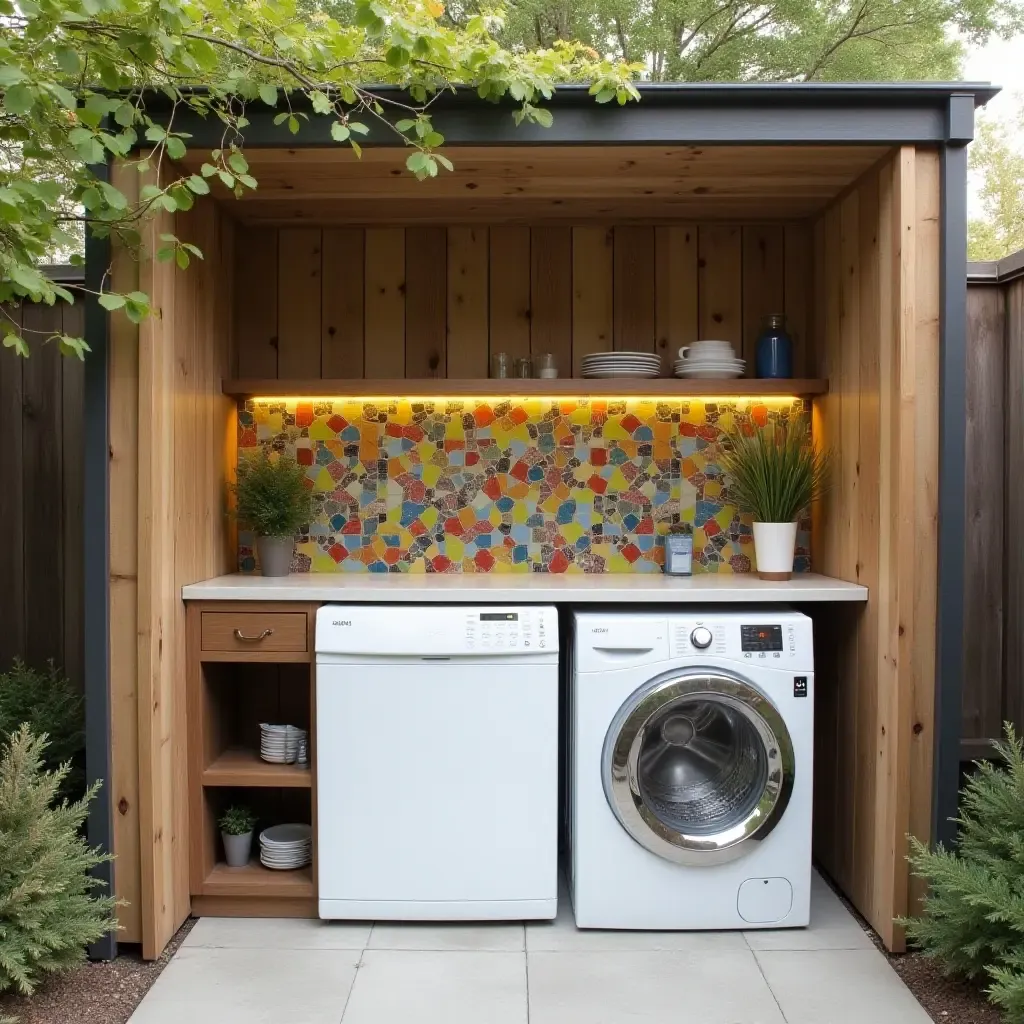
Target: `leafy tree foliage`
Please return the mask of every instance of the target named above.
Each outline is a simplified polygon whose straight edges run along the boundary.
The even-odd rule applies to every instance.
[[[638,70],[577,45],[559,42],[545,49],[507,49],[497,39],[504,30],[501,19],[483,12],[462,18],[457,25],[443,19],[441,0],[354,0],[343,21],[293,0],[0,0],[0,302],[72,300],[68,289],[48,278],[39,266],[55,250],[76,248],[82,227],[102,237],[114,236],[131,250],[140,246],[139,222],[155,211],[185,211],[216,188],[239,194],[258,187],[243,153],[252,104],[274,107],[284,142],[313,118],[328,118],[333,139],[359,153],[361,141],[396,132],[410,148],[407,166],[418,177],[434,176],[451,166],[439,149],[445,141],[431,120],[431,101],[452,85],[472,84],[484,99],[514,98],[516,120],[549,125],[553,114],[543,106],[559,81],[589,80],[596,102],[624,102],[638,95],[631,81]],[[223,125],[222,139],[196,174],[181,173],[179,161],[186,155],[190,137],[175,125],[184,108]],[[130,156],[143,177],[137,203],[95,172],[103,162]],[[147,295],[103,293],[99,301],[138,322],[149,313]],[[187,241],[166,234],[157,257],[185,267],[202,253]],[[30,343],[14,323],[0,312],[0,336],[5,347],[27,356]],[[61,335],[55,338],[65,352],[84,353],[84,340]],[[379,88],[382,84],[405,87],[407,99]]]
[[[1018,0],[788,0],[764,3],[753,0],[507,0],[508,18],[501,37],[509,46],[549,46],[559,39],[573,39],[625,60],[643,62],[653,80],[831,80],[952,79],[958,76],[963,42],[979,43],[994,34],[1009,36],[1021,29],[1024,8]],[[486,0],[454,0],[450,13],[455,24],[464,24],[486,6]]]
[[[980,121],[976,139],[969,149],[971,170],[983,175],[980,191],[981,216],[970,221],[969,228],[969,258],[976,260],[996,260],[1024,248],[1024,97],[1016,97],[1017,115],[1004,123],[983,117]]]

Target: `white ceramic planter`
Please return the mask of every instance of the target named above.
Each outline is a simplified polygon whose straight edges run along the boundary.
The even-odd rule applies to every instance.
[[[792,573],[794,560],[797,529],[797,523],[768,523],[754,522],[753,526],[756,566],[759,577],[768,580],[790,580]]]
[[[253,835],[253,831],[240,835],[231,835],[222,831],[221,835],[224,847],[227,864],[232,867],[244,867],[249,863]]]
[[[281,537],[259,536],[256,541],[262,575],[268,577],[281,577],[289,575],[295,547],[294,537]]]

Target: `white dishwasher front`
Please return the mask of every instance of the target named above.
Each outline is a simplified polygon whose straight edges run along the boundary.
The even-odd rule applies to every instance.
[[[317,864],[320,918],[338,919],[423,920],[553,919],[557,906],[558,611],[552,607],[330,605],[318,612],[316,651]]]

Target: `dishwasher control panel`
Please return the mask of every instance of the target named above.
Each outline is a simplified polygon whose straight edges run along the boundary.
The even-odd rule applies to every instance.
[[[527,606],[513,610],[467,609],[465,617],[465,639],[467,649],[472,651],[491,652],[503,651],[528,653],[532,650],[557,650],[557,619],[551,622],[550,609],[541,607],[533,608]]]
[[[350,656],[427,658],[438,659],[473,656],[557,655],[559,648],[558,613],[553,606],[531,605],[380,605],[323,605],[317,613],[316,656]]]

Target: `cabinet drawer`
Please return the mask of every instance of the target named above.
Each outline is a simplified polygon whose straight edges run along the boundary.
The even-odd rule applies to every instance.
[[[203,652],[226,652],[243,656],[248,655],[258,660],[263,656],[290,652],[301,653],[307,652],[307,616],[305,612],[204,612],[202,613],[201,634]]]

